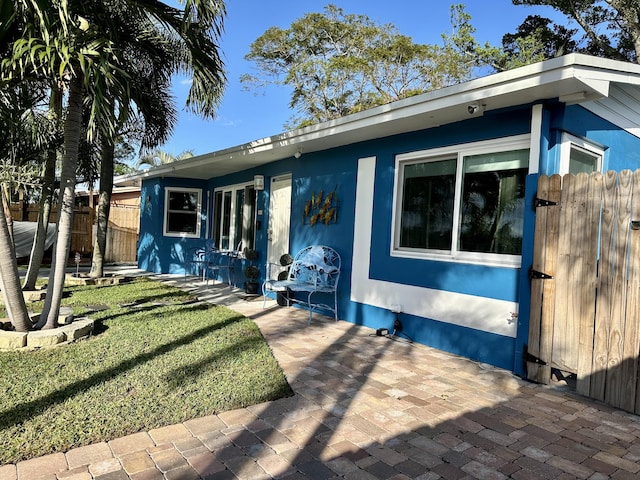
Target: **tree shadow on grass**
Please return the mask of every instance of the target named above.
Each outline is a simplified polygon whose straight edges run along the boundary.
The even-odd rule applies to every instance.
[[[210,369],[213,365],[230,357],[237,356],[239,351],[242,351],[243,355],[249,355],[256,352],[266,344],[258,331],[254,337],[245,336],[242,340],[236,342],[232,345],[209,355],[197,362],[175,368],[165,375],[165,380],[171,389],[178,389],[182,388],[186,385],[197,382],[198,378]],[[261,394],[257,395],[255,401],[258,402],[264,402],[292,395],[293,391],[285,381],[286,389],[266,390]],[[232,389],[234,385],[228,384]],[[280,385],[280,381],[275,383]],[[234,379],[226,378],[231,381]]]
[[[30,400],[14,407],[0,412],[0,429],[8,428],[21,423],[45,411],[51,406],[59,404],[83,392],[125,373],[130,370],[159,356],[169,353],[178,348],[190,344],[203,336],[225,328],[245,318],[239,315],[215,324],[198,329],[171,342],[159,346],[149,351],[123,361],[111,368],[92,375],[87,378],[72,383],[43,397]]]
[[[190,303],[178,304],[171,304],[167,305],[165,304],[143,303],[145,304],[140,303],[126,307],[121,307],[118,309],[113,309],[109,310],[109,313],[100,314],[96,315],[96,319],[102,322],[108,322],[116,320],[123,317],[129,317],[136,314],[145,313],[150,313],[156,310],[159,310],[168,306],[176,306],[189,305],[191,311],[198,311],[210,309],[212,306],[205,303]]]

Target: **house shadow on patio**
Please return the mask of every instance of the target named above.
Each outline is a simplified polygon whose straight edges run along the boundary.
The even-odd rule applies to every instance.
[[[567,389],[558,390],[526,382],[502,370],[434,349],[386,337],[376,337],[373,330],[315,315],[311,326],[306,325],[307,312],[275,307],[252,315],[280,363],[296,395],[291,397],[218,415],[227,427],[198,435],[199,440],[212,451],[196,469],[203,478],[255,478],[450,479],[473,478],[489,479],[584,478],[631,478],[640,472],[640,418],[576,395]],[[188,451],[182,454],[189,460]]]

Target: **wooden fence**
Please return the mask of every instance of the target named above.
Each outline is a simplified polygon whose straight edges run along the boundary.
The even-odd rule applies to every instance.
[[[532,291],[527,366],[527,377],[540,383],[549,383],[552,368],[575,374],[577,392],[634,413],[640,413],[640,384],[638,380],[638,362],[640,354],[640,171],[628,171],[547,177],[541,176],[538,183],[533,265],[531,273]]]
[[[139,206],[134,204],[124,204],[112,204],[110,210],[105,257],[105,262],[135,262],[137,257],[137,246],[139,230]],[[95,237],[95,209],[91,207],[77,207],[74,211],[71,248],[69,252],[73,255],[76,251],[87,256],[93,252]],[[39,206],[28,206],[24,214],[19,205],[13,204],[11,209],[14,220],[23,218],[27,221],[37,222]],[[54,224],[57,220],[57,209],[53,207],[50,217],[50,222]]]
[[[139,234],[139,223],[140,211],[138,205],[112,205],[110,209],[109,222],[107,232],[107,237],[105,259],[106,262],[135,262],[137,258],[137,246]]]

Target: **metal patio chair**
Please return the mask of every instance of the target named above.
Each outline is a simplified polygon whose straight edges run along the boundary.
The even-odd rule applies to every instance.
[[[211,249],[205,256],[204,277],[207,287],[210,278],[209,273],[214,277],[219,277],[226,273],[227,283],[230,287],[232,286],[231,273],[234,269],[236,260],[240,257],[242,250],[242,241],[237,246],[235,250],[225,250]]]

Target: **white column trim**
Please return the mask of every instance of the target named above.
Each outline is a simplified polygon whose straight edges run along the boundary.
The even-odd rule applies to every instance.
[[[539,172],[540,157],[541,149],[542,118],[543,104],[537,104],[532,106],[531,125],[530,147],[529,168],[529,174],[535,174]]]

